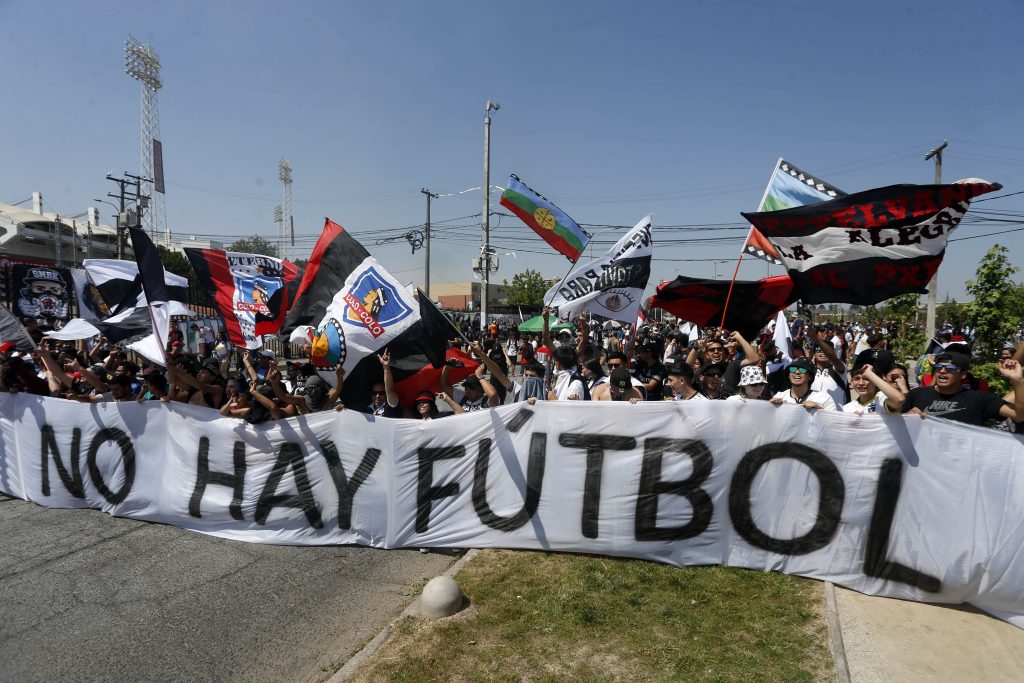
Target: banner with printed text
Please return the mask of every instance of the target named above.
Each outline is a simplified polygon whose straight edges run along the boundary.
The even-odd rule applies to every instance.
[[[1024,628],[1024,475],[1024,443],[1012,434],[909,416],[853,415],[757,402],[661,403],[634,405],[598,402],[521,404],[425,422],[376,418],[351,411],[323,413],[255,426],[194,406],[158,402],[84,405],[55,399],[0,394],[0,491],[50,507],[98,508],[115,515],[168,524],[230,539],[277,544],[359,544],[377,547],[498,547],[580,552],[649,559],[676,565],[721,565],[779,571],[833,582],[865,593],[932,602],[969,603]]]

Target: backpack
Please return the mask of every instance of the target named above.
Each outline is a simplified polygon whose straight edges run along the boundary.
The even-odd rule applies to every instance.
[[[579,381],[581,383],[583,394],[583,399],[581,400],[587,401],[591,400],[591,398],[587,380],[577,373],[570,374],[569,384],[575,381]]]

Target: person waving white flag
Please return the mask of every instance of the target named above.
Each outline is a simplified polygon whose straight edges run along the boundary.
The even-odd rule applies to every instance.
[[[636,322],[650,274],[651,255],[653,250],[652,229],[652,216],[648,215],[616,243],[608,252],[598,259],[587,264],[577,266],[564,278],[546,293],[544,300],[546,305],[559,308],[559,317],[565,319],[585,311],[608,319],[615,320],[631,325]]]

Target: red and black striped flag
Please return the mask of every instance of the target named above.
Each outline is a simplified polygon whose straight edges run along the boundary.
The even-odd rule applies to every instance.
[[[726,329],[739,331],[746,339],[753,340],[755,336],[776,314],[796,300],[792,281],[789,276],[783,275],[756,281],[735,281],[723,325]],[[664,309],[677,317],[703,327],[719,325],[729,292],[730,280],[710,280],[678,276],[675,280],[660,284],[650,306]]]
[[[284,324],[287,313],[295,298],[300,272],[295,265],[285,260],[258,254],[227,252],[222,250],[185,248],[185,252],[200,282],[206,289],[222,317],[230,340],[236,346],[249,349],[262,347],[261,335],[278,333]]]
[[[870,305],[905,293],[923,293],[942,260],[950,233],[958,226],[974,197],[1002,188],[999,184],[975,179],[947,185],[896,185],[865,191],[822,203],[778,211],[742,214],[771,241],[792,278],[797,295],[805,304],[844,303]]]

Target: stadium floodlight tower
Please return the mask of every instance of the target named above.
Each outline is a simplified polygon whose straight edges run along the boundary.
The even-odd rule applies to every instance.
[[[140,174],[143,178],[139,194],[149,197],[149,210],[143,214],[143,226],[153,235],[162,233],[166,241],[170,243],[170,235],[167,229],[164,202],[164,182],[157,93],[162,86],[159,58],[151,46],[130,37],[125,43],[125,73],[141,83],[141,126],[140,139],[141,167]]]
[[[292,167],[288,161],[282,159],[279,163],[279,178],[283,185],[283,199],[280,208],[278,248],[278,258],[291,260],[291,246],[294,246],[294,234],[292,214]]]

